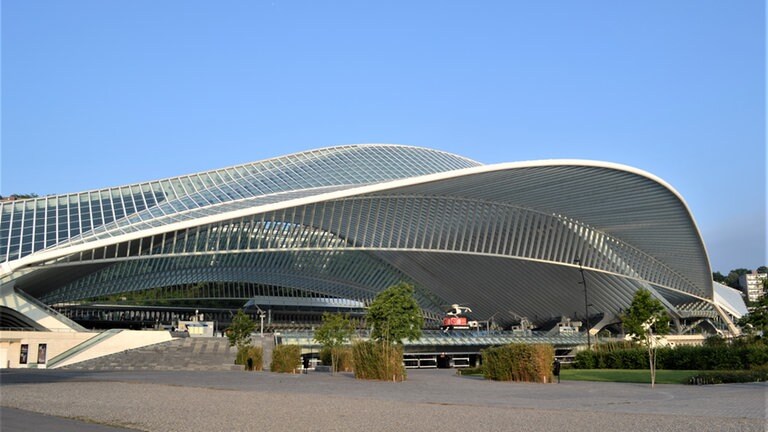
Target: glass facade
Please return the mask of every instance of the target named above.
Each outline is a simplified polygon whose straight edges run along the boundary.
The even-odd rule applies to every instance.
[[[341,188],[477,166],[478,163],[462,157],[427,149],[400,146],[352,145],[305,152],[249,164],[150,182],[79,193],[0,203],[0,263],[16,260],[40,250],[94,240],[231,210],[273,200],[287,199],[282,194],[301,195],[302,190]]]

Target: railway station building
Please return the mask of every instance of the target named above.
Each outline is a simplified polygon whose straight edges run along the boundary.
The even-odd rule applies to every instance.
[[[0,203],[0,309],[3,327],[62,332],[82,329],[57,310],[70,305],[133,293],[147,293],[159,298],[179,292],[189,300],[235,300],[274,312],[286,307],[309,311],[362,309],[382,290],[403,280],[413,285],[427,322],[436,326],[450,304],[468,305],[475,318],[505,329],[525,321],[538,328],[567,318],[588,322],[592,334],[617,323],[638,289],[648,290],[667,307],[677,333],[696,331],[739,333],[733,322],[747,311],[738,292],[713,282],[707,251],[694,217],[682,196],[662,179],[638,169],[613,163],[583,160],[552,160],[483,164],[458,155],[412,146],[368,144],[322,148],[226,168],[127,185]]]

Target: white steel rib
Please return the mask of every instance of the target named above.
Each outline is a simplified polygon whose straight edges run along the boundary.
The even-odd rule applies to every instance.
[[[579,160],[551,160],[483,165],[457,155],[418,147],[374,144],[325,148],[207,172],[87,192],[0,203],[0,252],[3,289],[19,289],[49,304],[164,286],[223,281],[262,286],[255,295],[273,295],[268,287],[283,287],[293,292],[365,302],[399,279],[415,284],[423,310],[436,317],[447,303],[469,303],[477,315],[508,323],[517,315],[543,321],[562,315],[583,316],[584,302],[577,258],[587,274],[592,314],[620,314],[640,287],[651,290],[677,319],[693,316],[712,317],[717,310],[707,251],[693,216],[680,194],[664,181],[644,171],[613,163]]]

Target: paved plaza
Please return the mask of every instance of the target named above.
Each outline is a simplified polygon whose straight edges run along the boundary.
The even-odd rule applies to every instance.
[[[516,431],[766,431],[766,385],[762,383],[705,386],[659,385],[654,389],[644,384],[603,383],[570,381],[557,384],[535,384],[486,381],[478,378],[456,376],[454,370],[411,370],[405,383],[358,381],[348,374],[331,375],[324,372],[292,375],[241,371],[102,371],[11,370],[0,373],[3,430],[51,430],[47,427],[35,427],[35,422],[61,422],[60,430],[69,430],[70,421],[54,417],[74,419],[95,431],[135,430],[148,431],[237,431],[261,430],[280,431],[312,430],[335,431]],[[23,412],[19,409],[56,417],[33,415],[20,422]]]

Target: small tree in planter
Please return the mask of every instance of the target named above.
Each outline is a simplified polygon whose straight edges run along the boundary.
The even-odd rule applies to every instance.
[[[656,365],[656,354],[658,343],[662,336],[669,333],[669,317],[662,303],[657,299],[652,297],[650,291],[643,289],[636,292],[632,302],[628,310],[622,317],[622,322],[625,332],[631,335],[632,339],[645,346],[648,352],[650,372],[651,374],[651,387],[655,387]]]
[[[324,347],[330,350],[331,360],[331,368],[332,374],[338,371],[338,366],[341,347],[348,342],[354,331],[354,327],[348,315],[338,314],[332,314],[325,312],[322,317],[323,324],[314,332],[314,339]]]
[[[405,379],[404,367],[402,365],[402,343],[403,339],[416,340],[421,337],[424,322],[422,310],[414,297],[414,288],[409,284],[402,282],[379,293],[369,307],[366,319],[368,324],[372,326],[371,339],[382,348],[379,349],[356,347],[353,356],[355,366],[356,376],[363,378],[372,375],[391,378],[396,381]],[[370,368],[372,364],[361,364],[364,360],[384,369],[379,374],[358,374],[357,371]],[[396,362],[391,361],[393,355],[400,359]],[[360,355],[363,351],[367,355]]]
[[[371,339],[388,343],[402,344],[403,339],[418,340],[421,336],[424,323],[422,311],[414,296],[413,285],[402,282],[379,293],[369,307],[366,320],[372,327]]]
[[[239,348],[249,346],[251,345],[251,335],[256,327],[256,323],[242,310],[238,310],[237,314],[232,318],[232,323],[226,331],[226,335],[229,340],[230,346],[236,346]]]
[[[235,364],[247,365],[247,359],[251,356],[253,362],[257,361],[252,355],[256,355],[255,351],[252,352],[253,345],[252,344],[251,335],[256,327],[255,322],[246,314],[240,309],[237,314],[233,317],[231,326],[226,331],[226,335],[229,340],[229,346],[237,346],[237,352]],[[260,363],[259,365],[257,370],[261,369]]]

